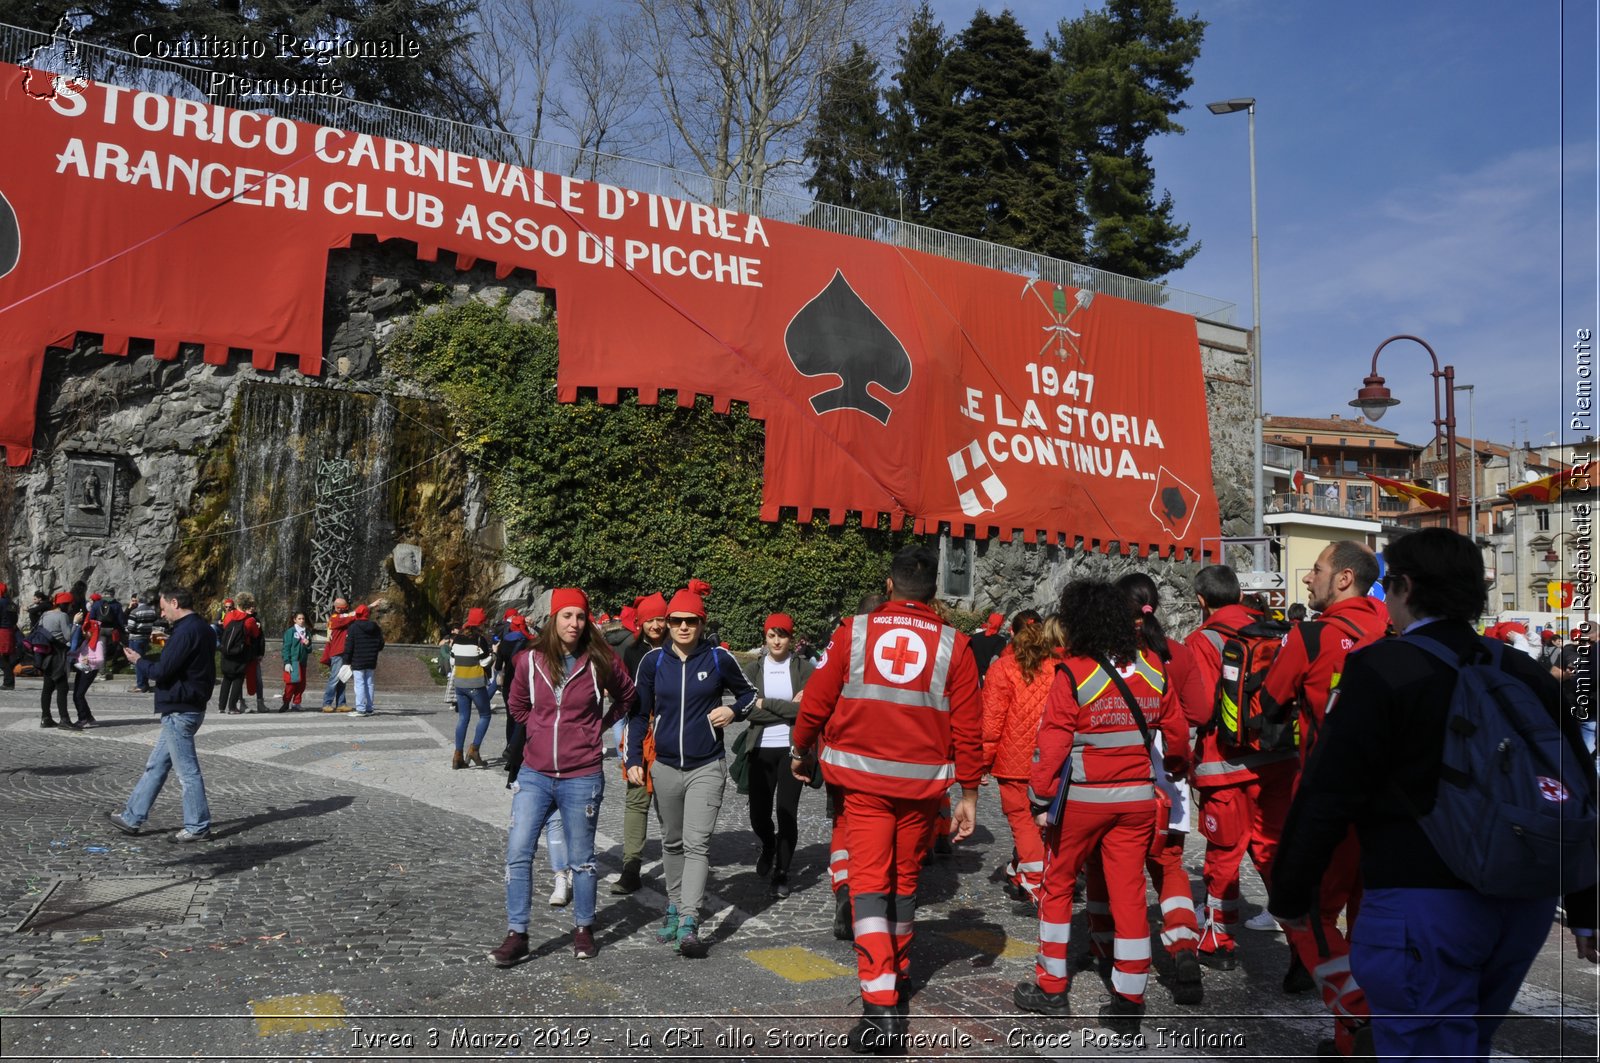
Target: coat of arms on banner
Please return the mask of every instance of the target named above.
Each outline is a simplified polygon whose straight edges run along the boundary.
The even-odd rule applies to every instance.
[[[1163,465],[1160,469],[1155,480],[1155,489],[1150,501],[1149,510],[1164,530],[1175,539],[1182,539],[1186,534],[1200,500],[1200,494]]]
[[[1007,497],[1008,491],[991,466],[978,441],[974,440],[947,456],[950,471],[962,511],[966,515],[975,517],[991,512]]]

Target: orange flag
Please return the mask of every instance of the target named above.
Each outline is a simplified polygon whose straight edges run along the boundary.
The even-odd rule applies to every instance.
[[[1376,484],[1387,494],[1393,497],[1411,499],[1433,509],[1446,510],[1449,506],[1449,494],[1425,488],[1415,484],[1382,477],[1367,473],[1366,476]]]
[[[1560,498],[1564,491],[1575,488],[1571,482],[1574,472],[1572,467],[1535,481],[1510,488],[1504,494],[1515,503],[1551,503]],[[1580,484],[1578,488],[1585,486]]]

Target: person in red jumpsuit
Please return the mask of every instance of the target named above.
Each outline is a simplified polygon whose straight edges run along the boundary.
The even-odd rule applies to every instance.
[[[906,1028],[900,982],[908,976],[918,877],[940,804],[952,780],[963,788],[952,814],[952,839],[959,842],[972,834],[982,765],[982,716],[976,664],[964,635],[942,621],[930,606],[937,588],[937,554],[924,547],[907,547],[894,557],[886,585],[886,605],[843,622],[833,635],[825,660],[806,685],[791,736],[791,771],[805,779],[819,764],[826,782],[842,791],[844,830],[863,1017],[850,1034],[848,1046],[857,1053],[887,1054],[904,1048]]]
[[[1101,581],[1076,581],[1064,589],[1057,613],[1066,633],[1065,659],[1057,668],[1039,728],[1037,753],[1030,781],[1030,800],[1046,833],[1047,856],[1039,910],[1039,943],[1034,980],[1017,984],[1012,998],[1019,1008],[1045,1015],[1067,1015],[1070,977],[1068,958],[1075,878],[1096,847],[1103,863],[1114,930],[1111,1001],[1100,1011],[1101,1025],[1121,1035],[1137,1034],[1144,1012],[1144,993],[1151,962],[1144,865],[1156,831],[1157,807],[1151,744],[1158,731],[1165,747],[1163,770],[1181,776],[1190,761],[1187,725],[1174,700],[1165,698],[1166,680],[1157,657],[1139,648],[1130,596],[1118,587]],[[1062,785],[1067,787],[1062,814],[1053,825],[1046,811]]]
[[[1298,753],[1293,749],[1241,752],[1224,745],[1214,726],[1205,726],[1198,733],[1193,782],[1198,795],[1200,828],[1207,840],[1203,869],[1206,915],[1197,955],[1201,963],[1219,970],[1231,970],[1237,965],[1234,936],[1239,924],[1240,867],[1246,852],[1269,887],[1269,869],[1291,798]],[[1221,646],[1228,636],[1260,618],[1241,604],[1241,589],[1235,572],[1227,565],[1212,565],[1198,571],[1192,586],[1204,614],[1203,624],[1184,641],[1192,652],[1204,689],[1215,695],[1221,672]]]
[[[1293,626],[1267,673],[1261,701],[1265,712],[1280,719],[1291,710],[1299,715],[1301,770],[1311,754],[1323,726],[1326,707],[1350,652],[1383,638],[1388,626],[1388,613],[1382,603],[1366,595],[1380,574],[1375,554],[1361,542],[1345,540],[1328,544],[1303,579],[1311,609],[1321,611],[1318,619]],[[1284,988],[1291,989],[1291,980],[1305,970],[1335,1019],[1333,1047],[1340,1055],[1370,1055],[1370,1008],[1350,969],[1348,932],[1354,925],[1360,901],[1359,848],[1353,828],[1335,851],[1320,886],[1314,922],[1305,929],[1285,931],[1294,958]],[[1342,933],[1337,922],[1341,911],[1346,912],[1346,930]]]

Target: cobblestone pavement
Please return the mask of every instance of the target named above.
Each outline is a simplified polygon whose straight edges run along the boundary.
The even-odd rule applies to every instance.
[[[846,1055],[841,1041],[858,1013],[851,946],[831,939],[823,796],[805,794],[792,897],[775,901],[751,869],[757,848],[738,795],[729,790],[712,850],[710,958],[684,961],[653,942],[662,907],[656,839],[646,847],[646,889],[628,898],[600,889],[596,958],[579,962],[569,951],[570,911],[547,908],[548,869],[538,858],[532,963],[498,971],[484,957],[504,934],[502,867],[508,799],[501,770],[450,770],[454,717],[438,691],[378,692],[379,716],[360,721],[341,714],[210,715],[197,738],[215,822],[212,842],[180,847],[167,839],[182,824],[175,778],[157,802],[145,835],[125,837],[104,820],[127,796],[157,731],[148,701],[119,680],[90,690],[100,728],[83,733],[39,729],[36,682],[0,694],[3,860],[0,864],[0,1049],[7,1058],[391,1059],[405,1057],[805,1058]],[[976,837],[927,869],[919,895],[912,1022],[916,1056],[961,1058],[1138,1056],[1163,1059],[1288,1058],[1311,1055],[1330,1027],[1315,1001],[1278,992],[1286,956],[1280,936],[1245,931],[1239,971],[1207,974],[1207,1003],[1195,1009],[1172,1005],[1159,956],[1141,1046],[1115,1046],[1093,1019],[1108,991],[1091,970],[1071,987],[1075,1019],[1045,1020],[1015,1013],[1010,988],[1032,974],[1032,915],[1004,897],[990,874],[1010,853],[993,788],[985,788]],[[1510,1058],[1595,1057],[1597,978],[1573,961],[1556,927],[1496,1046]],[[598,849],[604,875],[615,876],[621,832],[621,784],[610,761]],[[97,891],[69,922],[59,911],[73,891]],[[1247,873],[1245,916],[1262,900],[1259,882]],[[497,755],[503,744],[498,716],[486,752]],[[1191,845],[1190,868],[1198,885],[1199,845]]]

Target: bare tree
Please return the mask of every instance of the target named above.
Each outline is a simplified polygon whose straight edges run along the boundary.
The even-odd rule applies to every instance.
[[[559,68],[563,52],[575,22],[574,0],[484,0],[479,10],[479,21],[470,60],[471,74],[486,88],[494,101],[490,119],[495,128],[516,136],[516,155],[524,164],[535,165],[534,146],[521,139],[543,140],[550,132],[545,120],[553,111],[553,93],[559,82]]]
[[[633,0],[640,14],[638,54],[655,80],[663,117],[717,189],[719,201],[748,210],[756,210],[761,191],[774,171],[801,163],[805,128],[815,114],[825,72],[857,39],[874,46],[888,28],[893,0]]]
[[[564,75],[560,92],[554,98],[555,114],[572,136],[577,150],[575,175],[594,180],[604,177],[604,155],[629,155],[642,147],[646,131],[640,121],[649,87],[647,76],[629,57],[636,48],[627,23],[591,17],[568,37],[564,51]]]

